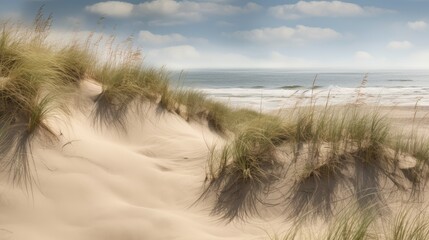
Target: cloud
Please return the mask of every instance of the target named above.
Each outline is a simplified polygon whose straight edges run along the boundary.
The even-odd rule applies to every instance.
[[[360,60],[369,60],[373,58],[373,56],[369,53],[365,51],[358,51],[356,52],[355,53],[355,59]]]
[[[413,54],[410,56],[407,62],[410,65],[409,68],[413,68],[428,69],[429,55],[429,49],[426,49]]]
[[[352,17],[357,16],[370,15],[385,12],[391,12],[391,10],[381,9],[381,8],[361,6],[353,3],[338,1],[300,1],[295,4],[290,4],[274,6],[269,8],[269,12],[276,17],[282,19],[295,19],[305,17]]]
[[[168,64],[173,65],[179,64],[179,67],[185,61],[191,59],[195,59],[200,57],[200,53],[191,45],[180,45],[176,46],[168,47],[166,48],[156,49],[148,51],[145,57],[151,62],[159,65],[159,64],[163,65]]]
[[[242,54],[231,52],[225,52],[213,50],[197,50],[194,46],[188,45],[180,45],[172,47],[151,50],[146,53],[146,62],[156,66],[165,66],[171,69],[207,68],[301,68],[318,66],[320,65],[316,62],[298,58],[292,58],[284,55],[278,52],[271,52],[264,56],[254,57],[250,57]]]
[[[133,4],[125,2],[117,1],[108,1],[104,2],[100,2],[89,6],[84,7],[86,11],[100,15],[119,18],[122,18],[130,16],[133,10],[134,6]]]
[[[287,41],[292,42],[316,41],[333,39],[337,38],[341,36],[341,34],[332,29],[328,28],[309,27],[303,25],[299,25],[294,28],[284,26],[276,28],[263,28],[255,29],[248,31],[238,31],[231,34],[235,37],[254,42],[269,43],[279,43]]]
[[[258,4],[250,2],[242,6],[238,6],[225,3],[211,2],[186,1],[166,0],[151,0],[153,1],[142,2],[138,4],[133,4],[125,2],[116,1],[100,2],[86,7],[85,9],[89,12],[105,16],[115,17],[119,18],[124,17],[133,17],[150,19],[149,23],[153,25],[173,25],[199,21],[210,15],[231,15],[252,12],[261,8]]]
[[[187,38],[180,34],[175,33],[163,35],[154,34],[149,31],[140,31],[139,34],[139,39],[144,42],[152,44],[162,44],[178,42],[182,42],[187,40]]]
[[[392,41],[388,43],[387,48],[392,49],[399,50],[412,48],[410,47],[414,46],[408,41]]]
[[[412,22],[408,22],[408,27],[412,29],[413,30],[422,30],[426,29],[427,25],[428,24],[424,21],[416,21]]]

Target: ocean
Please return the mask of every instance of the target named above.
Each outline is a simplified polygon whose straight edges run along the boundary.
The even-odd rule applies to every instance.
[[[319,105],[330,104],[344,104],[357,102],[372,105],[407,106],[429,106],[429,71],[374,71],[370,72],[352,71],[302,70],[268,70],[219,69],[215,70],[188,70],[181,72],[172,72],[172,81],[182,87],[196,89],[206,93],[210,97],[228,103],[232,105],[260,109],[274,109],[307,104],[312,101]]]

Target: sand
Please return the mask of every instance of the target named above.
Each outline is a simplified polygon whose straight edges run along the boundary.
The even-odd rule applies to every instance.
[[[111,127],[94,128],[90,109],[75,111],[67,118],[60,116],[52,120],[51,124],[60,136],[60,142],[56,144],[48,144],[36,141],[33,146],[34,167],[37,171],[36,183],[33,187],[32,193],[28,194],[25,189],[12,185],[3,172],[0,176],[0,239],[33,240],[89,240],[186,239],[267,239],[267,232],[282,232],[287,224],[281,216],[264,219],[254,218],[245,223],[226,224],[214,216],[210,216],[210,202],[194,204],[202,190],[209,146],[216,143],[221,145],[223,140],[200,124],[190,124],[175,114],[157,111],[155,106],[146,105],[140,114],[128,114],[126,132]],[[386,107],[382,110],[389,114],[396,125],[410,129],[413,121],[414,107]],[[88,81],[83,84],[81,101],[86,102],[101,90],[98,86]],[[429,124],[427,118],[418,129],[429,130]],[[418,119],[422,119],[429,110],[425,108],[418,114]]]

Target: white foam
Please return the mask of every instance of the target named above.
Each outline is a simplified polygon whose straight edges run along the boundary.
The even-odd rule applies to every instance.
[[[357,101],[368,104],[392,105],[409,106],[415,105],[417,101],[420,106],[429,106],[429,88],[415,87],[379,87],[355,88],[351,88],[335,86],[331,86],[327,88],[311,89],[264,89],[242,88],[203,88],[199,89],[215,99],[226,102],[236,106],[244,106],[259,109],[261,106],[265,109],[272,109],[290,106],[297,104],[309,104],[311,100],[317,104],[326,104],[327,101],[332,104],[343,104],[352,103]]]

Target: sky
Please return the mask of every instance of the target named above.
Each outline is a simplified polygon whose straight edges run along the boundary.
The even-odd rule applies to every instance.
[[[164,66],[169,69],[214,68],[260,68],[309,69],[321,68],[334,69],[429,69],[429,0],[389,0],[309,1],[276,0],[254,1],[232,0],[140,0],[114,1],[83,0],[0,0],[0,16],[4,19],[17,19],[30,22],[43,4],[45,14],[52,13],[54,20],[52,31],[58,35],[69,36],[71,32],[96,32],[107,36],[113,34],[123,39],[132,36],[136,45],[141,48],[145,63],[155,66]]]

